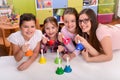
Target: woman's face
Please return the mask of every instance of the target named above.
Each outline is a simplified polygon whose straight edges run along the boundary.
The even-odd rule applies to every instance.
[[[58,26],[49,22],[45,24],[45,32],[50,38],[51,39],[55,39],[56,37],[56,35],[58,31]]]
[[[81,28],[82,32],[87,32],[85,33],[89,34],[91,27],[91,23],[89,17],[85,14],[81,14],[79,17],[78,23],[79,21],[79,27]]]
[[[26,41],[27,40],[28,40],[33,36],[36,29],[35,25],[35,21],[31,20],[32,21],[24,21],[22,25],[21,24],[21,28],[22,34]]]
[[[69,32],[74,33],[75,33],[76,27],[76,17],[72,14],[65,14],[64,17],[64,24]]]

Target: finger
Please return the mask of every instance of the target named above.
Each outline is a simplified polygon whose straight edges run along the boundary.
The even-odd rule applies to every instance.
[[[64,59],[67,60],[67,56],[71,61],[71,59],[70,55],[66,54],[65,53]]]
[[[20,67],[19,65],[17,69],[20,71],[24,70],[23,69],[22,65],[20,65]]]

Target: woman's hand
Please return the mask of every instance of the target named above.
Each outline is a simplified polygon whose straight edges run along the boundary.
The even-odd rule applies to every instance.
[[[81,53],[83,58],[85,59],[85,61],[89,62],[89,56],[88,51],[84,49]]]
[[[75,40],[75,41],[77,44],[79,40],[81,44],[86,48],[88,48],[90,45],[86,39],[79,35],[76,35]]]

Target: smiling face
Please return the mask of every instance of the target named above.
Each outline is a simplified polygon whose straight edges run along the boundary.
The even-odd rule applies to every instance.
[[[86,32],[88,35],[90,33],[91,25],[90,19],[86,14],[82,14],[79,16],[79,20],[78,20],[80,28],[81,28],[82,32]]]
[[[27,40],[28,40],[33,36],[36,29],[35,26],[35,21],[31,20],[29,21],[24,21],[22,25],[21,24],[21,28],[22,34],[26,41]]]
[[[49,22],[45,24],[45,32],[49,37],[51,39],[55,39],[58,31],[58,26],[53,23],[55,22],[50,23],[52,22]]]
[[[76,27],[76,19],[75,15],[71,14],[65,14],[64,17],[64,24],[69,32],[74,33],[75,33]]]

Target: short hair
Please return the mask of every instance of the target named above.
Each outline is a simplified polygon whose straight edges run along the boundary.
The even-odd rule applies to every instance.
[[[36,24],[36,17],[31,13],[25,13],[21,15],[20,18],[19,26],[21,27],[21,25],[22,25],[24,21],[28,21],[32,20],[35,21]]]

